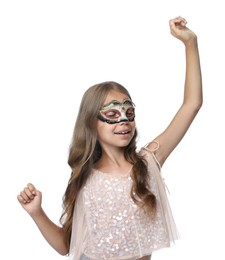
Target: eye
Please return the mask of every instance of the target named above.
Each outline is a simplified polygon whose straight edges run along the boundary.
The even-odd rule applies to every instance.
[[[126,111],[126,115],[128,119],[133,119],[135,116],[134,108],[132,107],[130,108]]]
[[[105,112],[104,111],[104,116],[107,118],[112,119],[116,119],[120,117],[121,115],[119,111],[115,110],[109,110]]]

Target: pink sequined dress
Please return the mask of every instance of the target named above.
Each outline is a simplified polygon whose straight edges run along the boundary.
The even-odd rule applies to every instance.
[[[144,213],[144,211],[134,203],[130,196],[130,192],[132,181],[130,174],[126,176],[116,176],[109,173],[105,173],[92,169],[92,173],[86,184],[81,191],[75,207],[72,228],[72,233],[70,250],[69,255],[69,260],[79,260],[83,259],[92,260],[99,260],[103,259],[112,260],[135,260],[145,256],[149,256],[148,260],[153,251],[170,246],[173,242],[179,238],[177,230],[171,211],[164,182],[161,175],[160,166],[153,153],[144,146],[140,151],[148,163],[149,180],[151,189],[157,199],[157,206],[156,215],[154,220]]]

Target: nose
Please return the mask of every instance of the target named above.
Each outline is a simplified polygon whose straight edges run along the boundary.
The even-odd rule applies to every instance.
[[[123,119],[119,122],[120,124],[121,125],[127,125],[129,121],[128,119]]]

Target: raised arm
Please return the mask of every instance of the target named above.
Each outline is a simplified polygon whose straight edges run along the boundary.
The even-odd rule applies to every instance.
[[[184,136],[192,122],[202,105],[203,98],[202,97],[202,84],[201,71],[198,48],[197,37],[190,29],[186,27],[186,21],[183,17],[178,17],[169,21],[170,29],[172,35],[183,42],[185,47],[186,65],[186,71],[184,88],[184,92],[183,103],[165,131],[155,138],[159,145],[159,148],[155,151],[156,156],[160,163],[162,165],[173,150],[181,140]],[[155,143],[150,143],[148,148],[154,149]]]
[[[41,192],[36,189],[33,184],[29,184],[23,189],[25,190],[21,191],[17,198],[21,205],[27,212],[32,218],[36,224],[42,234],[47,241],[58,253],[62,255],[66,255],[68,253],[68,249],[65,244],[64,239],[64,233],[63,228],[60,227],[53,223],[48,217],[43,210],[41,206],[42,196]]]

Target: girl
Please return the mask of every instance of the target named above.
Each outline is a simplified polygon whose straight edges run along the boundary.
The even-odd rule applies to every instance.
[[[186,27],[186,20],[180,16],[169,21],[171,34],[183,42],[186,50],[186,74],[183,103],[167,128],[138,152],[136,148],[137,131],[135,125],[135,106],[127,90],[117,82],[105,82],[92,86],[85,92],[80,106],[70,150],[68,162],[71,167],[72,173],[63,200],[63,213],[61,217],[61,226],[54,224],[47,216],[41,206],[42,193],[32,184],[28,184],[18,196],[18,201],[34,220],[43,235],[48,242],[58,253],[69,256],[71,260],[96,259],[118,260],[123,259],[135,259],[150,260],[153,251],[170,246],[171,242],[178,239],[178,233],[172,216],[160,170],[166,159],[181,140],[185,134],[202,105],[202,87],[200,63],[196,35]]]

